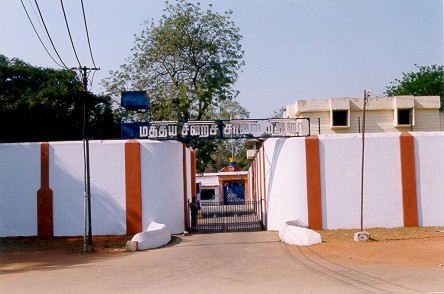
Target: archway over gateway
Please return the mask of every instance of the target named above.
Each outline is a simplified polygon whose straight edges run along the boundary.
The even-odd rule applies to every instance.
[[[185,195],[184,204],[188,208],[185,212],[185,231],[216,232],[254,230],[262,230],[266,228],[264,208],[266,204],[264,198],[251,190],[247,171],[233,170],[229,169],[216,175],[217,179],[217,187],[214,192],[214,196],[209,199],[202,199],[201,190],[196,185],[195,153],[192,151],[192,172],[191,195]],[[245,140],[252,139],[282,138],[297,137],[306,137],[310,135],[310,123],[308,119],[288,118],[284,119],[254,119],[199,121],[168,121],[144,122],[133,124],[126,124],[127,129],[133,129],[131,135],[138,139],[163,140],[177,140],[183,142],[194,140],[239,139]]]
[[[125,116],[121,118],[121,139],[177,140],[183,142],[188,142],[192,140],[259,139],[275,138],[302,137],[310,136],[310,118],[237,119],[233,120],[179,121],[148,121],[149,100],[145,92],[124,92],[121,104],[125,109]],[[209,199],[202,199],[200,185],[196,183],[195,152],[192,152],[191,196],[185,195],[184,204],[185,222],[185,230],[200,231],[225,231],[248,230],[264,230],[264,215],[265,199],[259,199],[255,191],[250,191],[247,172],[232,170],[212,175],[217,177],[217,187],[214,191],[213,197]],[[142,110],[146,112],[145,121],[134,121],[134,116],[128,116],[128,110],[132,111]]]

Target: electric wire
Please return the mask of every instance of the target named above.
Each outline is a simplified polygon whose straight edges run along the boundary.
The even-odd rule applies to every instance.
[[[35,5],[32,4],[32,0],[28,0],[30,7],[31,7],[34,14],[35,18],[37,21],[42,33],[44,30],[44,28],[39,16],[38,16],[37,12],[35,8]],[[46,42],[44,43],[49,44],[50,42],[48,37],[45,33],[44,35],[46,39]],[[53,51],[50,53],[55,54],[55,52]],[[50,49],[52,49],[51,47]]]
[[[43,18],[41,11],[38,4],[37,0],[35,0],[35,3],[39,13],[41,19],[44,26],[46,32],[49,38],[51,44],[55,52],[60,60],[60,61],[66,69],[69,69],[63,61],[56,49],[51,37],[48,30]]]
[[[82,10],[83,14],[84,22],[87,38],[90,54],[94,67],[97,67],[94,60],[92,52],[90,40],[89,35],[87,24],[86,17],[85,13],[83,0],[81,0]]]
[[[50,53],[46,47],[40,36],[37,31],[35,27],[23,2],[23,0],[21,0],[21,3],[30,22],[40,42],[51,59],[59,66],[63,68],[63,66],[57,62],[54,58]]]
[[[89,78],[89,73],[88,75],[88,79],[90,83],[91,87],[92,86],[94,81],[94,77],[97,71],[93,71],[92,76],[93,77]]]
[[[64,7],[63,0],[60,0],[61,5],[65,21],[67,29],[71,43],[74,53],[79,65],[79,67],[81,67],[81,63],[78,57],[74,44],[71,33],[68,22],[66,14]]]

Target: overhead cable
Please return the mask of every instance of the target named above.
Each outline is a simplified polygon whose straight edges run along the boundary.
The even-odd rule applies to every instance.
[[[66,14],[64,7],[63,0],[60,0],[61,5],[64,16],[65,21],[67,29],[71,43],[74,53],[79,65],[79,67],[81,67],[81,63],[78,57],[73,41],[69,26],[67,19]]]
[[[41,11],[38,4],[37,0],[35,0],[35,3],[39,13],[41,19],[48,37],[52,46],[60,61],[67,70],[68,68],[64,62],[63,61],[56,49],[51,37],[48,30],[43,18]]]
[[[63,67],[63,66],[56,61],[50,53],[43,42],[34,25],[23,2],[23,0],[21,0],[21,3],[30,22],[37,36],[45,50],[49,56],[58,66]]]
[[[94,67],[97,67],[94,60],[91,48],[90,40],[88,30],[86,18],[84,7],[83,0],[81,0],[82,9],[84,21],[85,28],[87,37],[88,43],[90,54]]]
[[[28,0],[29,4],[32,9],[34,15],[40,27],[42,33],[44,30],[44,28],[39,16],[38,16],[37,12],[35,8],[35,5],[33,5],[32,0]],[[50,42],[48,37],[45,33],[44,35],[46,39],[46,42],[44,43],[49,44]],[[55,53],[54,51],[50,52],[54,55]],[[48,48],[51,49],[53,48]]]

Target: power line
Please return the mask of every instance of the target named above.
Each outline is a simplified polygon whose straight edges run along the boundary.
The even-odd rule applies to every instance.
[[[83,0],[81,0],[82,9],[84,21],[85,27],[88,43],[90,54],[94,67],[97,67],[94,60],[91,48],[90,40],[88,30],[86,18],[84,7]]]
[[[41,11],[38,4],[37,0],[35,0],[35,3],[39,13],[41,19],[44,26],[44,27],[49,39],[52,46],[59,59],[65,68],[68,69],[68,68],[64,62],[63,61],[56,49],[51,37],[48,30],[43,18]]]
[[[94,67],[97,67],[94,60],[92,52],[90,40],[89,35],[87,23],[86,18],[84,7],[83,0],[81,0],[83,16],[84,20],[85,27],[87,38],[90,54]]]
[[[34,25],[23,2],[23,0],[21,0],[21,3],[30,22],[37,36],[45,50],[49,56],[58,66],[63,67],[63,66],[56,61],[50,53],[43,42]]]
[[[80,68],[81,66],[81,62],[80,62],[74,45],[72,37],[69,26],[67,19],[66,14],[64,7],[63,0],[60,0],[61,5],[64,16],[65,21],[67,29],[71,43],[74,53],[79,65]]]
[[[29,4],[31,7],[33,11],[35,18],[37,21],[40,27],[41,31],[44,31],[44,28],[42,23],[40,19],[34,6],[36,6],[32,4],[32,0],[28,0]],[[45,33],[46,43],[49,44],[50,42],[48,36]],[[52,50],[52,54],[55,54],[54,50],[53,52]]]
[[[101,69],[99,68],[97,68],[93,55],[91,47],[91,45],[88,28],[85,11],[83,0],[81,0],[82,11],[83,15],[85,29],[88,43],[89,50],[92,62],[94,66],[94,68],[89,69],[89,72],[87,77],[89,77],[89,73],[91,73],[91,71],[94,71],[93,76],[91,80],[91,84],[92,86],[94,76],[96,71]],[[84,72],[84,76],[86,73],[87,72]],[[84,69],[86,69],[85,67]],[[85,88],[86,90],[86,87]]]

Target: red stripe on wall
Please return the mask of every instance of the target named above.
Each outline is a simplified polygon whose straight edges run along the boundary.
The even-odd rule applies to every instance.
[[[183,144],[183,181],[184,201],[184,231],[188,231],[189,229],[188,206],[188,198],[187,169],[186,159],[187,149],[185,144]]]
[[[418,225],[417,196],[416,193],[416,175],[415,166],[414,145],[414,141],[413,136],[408,133],[402,133],[400,136],[400,150],[401,172],[402,195],[403,213],[403,219],[405,227],[417,227]]]
[[[268,224],[267,207],[267,203],[266,182],[265,163],[265,156],[264,145],[262,148],[262,158],[261,162],[262,166],[262,179],[263,191],[264,209],[264,230],[267,230],[268,228]]]
[[[191,181],[192,197],[196,197],[197,196],[196,183],[196,153],[195,151],[191,149]]]
[[[41,145],[41,186],[37,193],[37,235],[40,237],[53,237],[53,192],[49,186],[49,143],[43,142]]]
[[[142,231],[142,209],[141,186],[141,173],[140,150],[140,143],[136,140],[130,140],[125,143],[125,163],[126,207],[126,234],[135,234]]]
[[[321,195],[320,167],[319,148],[319,140],[317,136],[311,136],[305,138],[306,158],[306,166],[307,188],[307,195],[308,217],[308,225],[311,229],[320,230],[322,229],[322,218]]]

